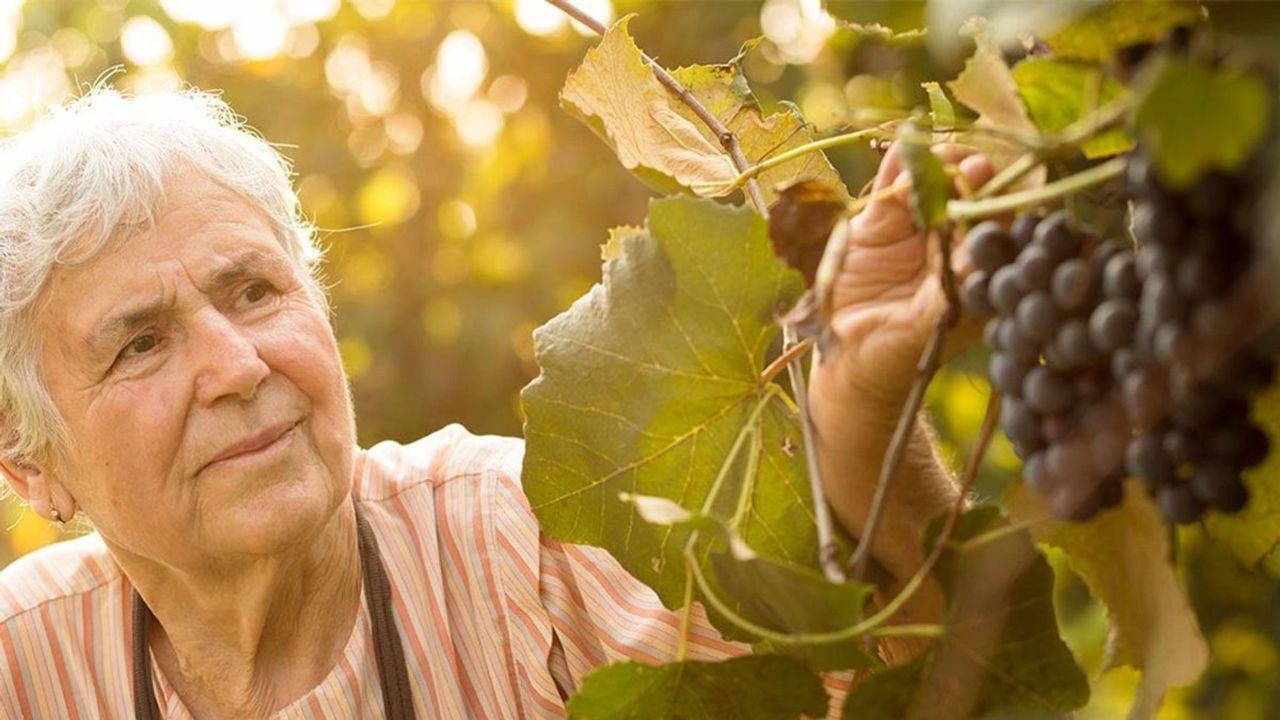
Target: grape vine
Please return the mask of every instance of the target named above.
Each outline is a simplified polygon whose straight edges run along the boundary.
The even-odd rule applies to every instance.
[[[575,717],[628,717],[609,696],[664,703],[676,717],[727,717],[723,699],[741,691],[756,700],[749,717],[790,717],[817,712],[816,673],[859,670],[866,674],[842,702],[845,718],[1059,716],[1088,702],[1088,680],[1059,635],[1051,600],[1052,572],[1034,543],[1056,544],[1110,612],[1121,660],[1144,671],[1131,717],[1151,717],[1168,687],[1194,681],[1208,653],[1173,569],[1171,539],[1156,514],[1181,524],[1247,507],[1249,470],[1270,457],[1269,435],[1252,417],[1275,374],[1276,349],[1264,341],[1277,316],[1264,297],[1271,270],[1258,228],[1272,103],[1266,76],[1196,53],[1215,30],[1180,2],[1064,10],[1063,28],[1011,67],[994,31],[970,26],[974,53],[954,82],[924,84],[930,108],[819,139],[793,106],[767,115],[734,64],[665,70],[634,44],[625,19],[606,29],[566,0],[546,0],[603,36],[565,85],[564,106],[591,126],[637,176],[669,197],[652,202],[645,227],[615,229],[606,247],[603,283],[535,335],[541,375],[523,394],[526,416],[525,487],[547,534],[604,547],[682,616],[680,648],[667,667],[621,665],[594,672],[569,707]],[[833,286],[847,250],[849,220],[874,202],[903,193],[940,257],[938,281],[949,302],[932,329],[885,452],[863,532],[854,542],[842,536],[823,497],[802,359],[829,346]],[[924,564],[898,584],[872,558],[884,510],[950,333],[966,314],[984,317],[990,391],[981,430],[965,465],[958,496],[922,542]],[[896,142],[906,177],[853,198],[824,151],[865,141]],[[970,493],[997,428],[1010,440],[1023,468],[999,506],[968,507]],[[690,662],[686,643],[693,603],[702,601],[724,636],[755,643],[757,658],[715,663]],[[995,165],[994,178],[973,189],[930,149],[941,143],[970,144]],[[1171,115],[1170,107],[1213,101],[1248,118],[1218,138]],[[947,596],[942,624],[914,622],[902,613],[926,583],[937,581]],[[1124,548],[1120,569],[1145,576],[1160,595],[1141,599],[1119,589],[1128,578],[1097,559]],[[914,42],[925,35],[859,27],[854,32]],[[923,642],[904,658],[886,641],[903,637]],[[1081,33],[1113,28],[1109,47]],[[716,202],[741,191],[749,209]],[[1176,660],[1159,650],[1165,642],[1182,650]]]

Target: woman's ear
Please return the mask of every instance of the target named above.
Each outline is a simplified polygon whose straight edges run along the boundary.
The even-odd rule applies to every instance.
[[[28,502],[37,513],[56,522],[64,522],[70,520],[76,513],[75,501],[57,480],[45,474],[39,465],[25,460],[17,460],[10,458],[0,458],[0,471],[16,494]]]

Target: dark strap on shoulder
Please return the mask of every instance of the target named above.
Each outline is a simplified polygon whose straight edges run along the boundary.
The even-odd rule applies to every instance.
[[[382,564],[376,538],[371,528],[363,517],[357,504],[355,510],[365,597],[370,610],[374,649],[385,713],[387,720],[415,720],[415,715],[407,668],[399,635],[394,622],[391,587]],[[163,720],[153,688],[148,639],[153,615],[135,588],[132,597],[132,645],[134,706],[138,720]]]

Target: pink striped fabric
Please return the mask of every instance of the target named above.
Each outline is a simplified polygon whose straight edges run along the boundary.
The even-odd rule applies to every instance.
[[[626,573],[611,556],[599,549],[558,543],[542,536],[518,482],[523,443],[515,439],[474,436],[452,425],[408,446],[387,442],[359,453],[352,492],[377,536],[393,590],[396,619],[406,652],[418,718],[564,718],[565,699],[594,667],[625,659],[657,664],[675,658],[680,614],[664,609],[653,592]],[[32,552],[0,572],[0,713],[5,718],[132,718],[129,599],[131,587],[96,534]],[[274,716],[291,720],[383,718],[367,608],[362,602],[355,627],[337,665],[319,685]],[[693,614],[689,659],[720,659],[749,652],[748,646],[722,640],[699,606]],[[166,718],[192,718],[152,657],[157,696]],[[847,674],[826,677],[833,716],[850,682]]]

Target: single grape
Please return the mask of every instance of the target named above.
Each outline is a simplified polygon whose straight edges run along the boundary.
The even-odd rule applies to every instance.
[[[1016,252],[1013,240],[1001,225],[994,221],[986,221],[974,227],[967,236],[964,244],[975,267],[988,273],[993,273],[1014,260]]]
[[[1032,212],[1028,212],[1015,219],[1010,228],[1010,233],[1019,251],[1031,243],[1033,238],[1036,226],[1042,221],[1042,217],[1038,213]]]
[[[1015,397],[1006,396],[1001,399],[1001,422],[1002,428],[1011,441],[1032,444],[1041,441],[1039,417],[1026,403]]]
[[[1197,303],[1190,316],[1190,325],[1197,341],[1220,345],[1235,342],[1244,328],[1245,318],[1230,303],[1220,300],[1210,300]]]
[[[1060,314],[1053,300],[1045,292],[1033,292],[1025,297],[1018,305],[1015,315],[1019,330],[1027,337],[1040,342],[1045,342],[1053,338],[1057,331],[1061,318]]]
[[[1111,380],[1108,370],[1101,366],[1096,365],[1077,372],[1073,382],[1073,386],[1077,394],[1082,398],[1089,400],[1094,400],[1102,397],[1110,390]]]
[[[1026,295],[1026,288],[1022,285],[1016,265],[1007,265],[995,271],[991,278],[989,288],[991,305],[1001,314],[1012,315],[1015,311],[1018,303]]]
[[[1070,408],[1074,399],[1073,389],[1068,381],[1060,374],[1044,367],[1034,367],[1029,372],[1023,383],[1022,396],[1031,409],[1040,414],[1054,414],[1063,412]]]
[[[1063,311],[1070,313],[1082,309],[1088,301],[1092,292],[1092,273],[1086,261],[1078,258],[1065,260],[1054,272],[1051,285],[1053,299]]]
[[[1030,441],[1015,441],[1011,440],[1011,444],[1017,457],[1024,460],[1039,452],[1043,451],[1047,445],[1042,439],[1037,439]]]
[[[998,345],[1002,351],[1008,353],[1014,357],[1031,362],[1038,360],[1040,354],[1038,344],[1022,333],[1013,317],[1001,318],[1000,325],[997,331]]]
[[[1110,362],[1110,369],[1113,377],[1118,378],[1124,378],[1137,369],[1138,365],[1134,352],[1129,348],[1122,347],[1118,349],[1112,354]]]
[[[1129,344],[1132,340],[1138,317],[1137,309],[1132,300],[1113,298],[1105,301],[1095,309],[1090,318],[1090,333],[1095,346],[1105,352],[1113,352]]]
[[[1204,456],[1201,444],[1190,432],[1181,428],[1174,428],[1166,431],[1161,443],[1174,465],[1180,465],[1197,462]]]
[[[1050,215],[1037,225],[1033,235],[1032,246],[1040,246],[1049,252],[1051,256],[1058,260],[1064,260],[1075,256],[1080,252],[1081,239],[1072,231],[1066,211],[1058,211]]]
[[[986,272],[979,270],[974,272],[965,280],[962,292],[962,299],[965,306],[971,313],[980,317],[988,317],[995,314],[995,309],[989,298],[989,277]]]
[[[1275,363],[1269,358],[1261,357],[1253,352],[1246,351],[1237,353],[1220,370],[1220,376],[1226,378],[1242,395],[1250,395],[1270,387],[1275,380],[1276,372]]]
[[[1192,474],[1189,483],[1190,489],[1198,500],[1204,504],[1215,507],[1225,512],[1235,512],[1243,508],[1248,501],[1249,493],[1243,482],[1238,469],[1222,462],[1210,462],[1197,466]]]
[[[1056,476],[1069,480],[1074,483],[1091,483],[1096,478],[1088,444],[1077,437],[1051,445],[1045,454],[1046,464],[1050,472]]]
[[[1027,486],[1037,493],[1043,496],[1052,492],[1058,483],[1052,474],[1048,471],[1045,461],[1045,453],[1038,452],[1027,457],[1023,464],[1022,477]]]
[[[1096,480],[1090,478],[1089,483],[1075,482],[1061,484],[1052,494],[1049,499],[1050,507],[1054,515],[1060,518],[1072,521],[1081,522],[1086,521],[1094,517],[1101,508],[1096,491]]]
[[[1133,215],[1133,234],[1140,245],[1153,245],[1176,246],[1181,244],[1181,235],[1184,229],[1182,220],[1176,208],[1172,204],[1151,199],[1138,201],[1135,205]]]
[[[1187,195],[1187,206],[1193,216],[1204,221],[1213,222],[1227,215],[1237,190],[1229,177],[1221,173],[1213,172],[1202,177]]]
[[[1140,279],[1147,279],[1155,275],[1169,275],[1175,267],[1179,258],[1170,248],[1160,244],[1147,244],[1139,247],[1136,251],[1134,257],[1136,273]]]
[[[1203,505],[1197,500],[1189,487],[1184,484],[1170,484],[1159,487],[1156,493],[1157,503],[1164,515],[1170,520],[1179,524],[1188,524],[1199,519],[1203,512]]]
[[[1177,289],[1183,296],[1193,300],[1201,300],[1220,296],[1231,282],[1231,275],[1223,259],[1210,250],[1198,249],[1179,264],[1175,273]]]
[[[1117,476],[1105,477],[1096,490],[1096,498],[1101,511],[1117,507],[1123,503],[1125,495],[1122,477]]]
[[[1092,433],[1089,441],[1091,458],[1095,472],[1100,475],[1108,475],[1124,468],[1126,450],[1130,439],[1127,435],[1102,429]]]
[[[1190,333],[1183,327],[1175,322],[1165,322],[1157,328],[1154,335],[1152,345],[1155,357],[1162,363],[1167,365],[1178,364],[1185,364],[1191,361],[1194,353],[1194,341]]]
[[[1020,395],[1022,383],[1032,366],[1031,362],[1006,353],[996,352],[991,354],[988,367],[988,374],[993,386],[1006,395]]]
[[[1188,429],[1197,429],[1205,427],[1222,419],[1248,415],[1248,405],[1243,399],[1229,394],[1223,387],[1202,385],[1179,399],[1172,408],[1172,416],[1179,426]]]
[[[1101,354],[1091,340],[1088,324],[1083,320],[1078,318],[1074,318],[1064,323],[1058,331],[1054,341],[1057,351],[1069,368],[1077,368],[1086,366],[1096,362],[1101,358]]]
[[[986,322],[984,326],[983,337],[984,343],[990,348],[995,351],[1002,349],[999,340],[999,331],[1001,318],[997,317],[993,317]]]
[[[1144,321],[1159,324],[1172,321],[1181,321],[1187,317],[1187,303],[1174,287],[1174,283],[1166,276],[1158,274],[1149,277],[1143,285],[1140,306],[1140,312]]]
[[[1072,430],[1072,423],[1067,417],[1060,415],[1052,415],[1043,418],[1041,422],[1041,433],[1048,443],[1053,444],[1061,442],[1069,436]]]
[[[1151,484],[1158,485],[1172,482],[1175,476],[1175,467],[1163,447],[1163,433],[1152,431],[1132,438],[1127,446],[1125,465],[1130,474],[1142,478]]]
[[[1033,245],[1024,250],[1018,257],[1016,262],[1023,287],[1031,291],[1041,291],[1049,289],[1059,259],[1042,246]]]
[[[1137,276],[1133,256],[1128,253],[1120,253],[1110,259],[1105,266],[1103,280],[1103,291],[1106,296],[1112,298],[1118,298],[1137,299],[1141,290],[1141,284]]]
[[[1167,377],[1163,371],[1156,367],[1146,367],[1137,370],[1123,379],[1122,388],[1124,401],[1130,422],[1141,428],[1152,428],[1164,419],[1168,409],[1169,389]]]
[[[1265,432],[1248,420],[1245,415],[1230,421],[1220,423],[1210,432],[1208,441],[1209,451],[1216,458],[1237,463],[1243,467],[1251,467],[1260,463],[1267,457],[1271,442]]]

